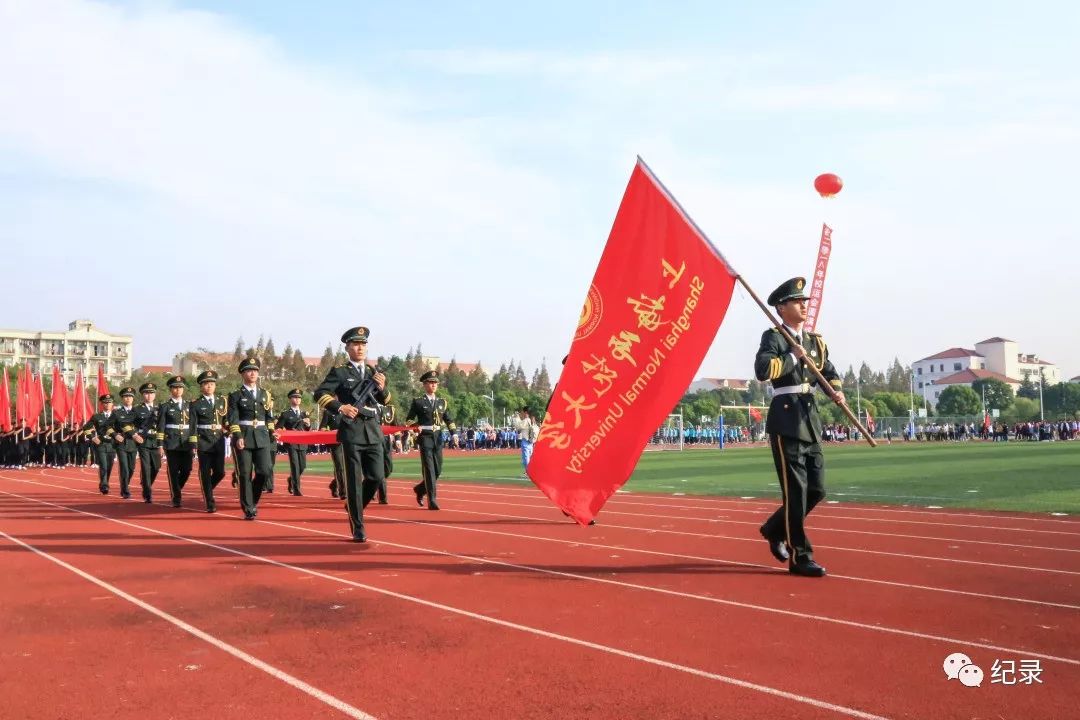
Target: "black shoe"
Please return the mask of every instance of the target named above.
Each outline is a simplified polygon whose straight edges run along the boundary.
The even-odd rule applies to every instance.
[[[365,533],[361,531],[353,532],[352,541],[360,543],[364,543],[367,541]]]
[[[424,506],[423,499],[425,494],[425,490],[421,487],[414,486],[414,493],[415,493],[418,506],[422,507]]]
[[[812,560],[804,560],[796,562],[789,563],[789,573],[809,577],[822,577],[826,575],[826,569]]]
[[[388,504],[388,500],[386,499],[380,499],[376,502],[381,505],[386,505]]]
[[[293,494],[294,495],[298,497],[303,496],[303,493],[298,489],[294,491]]]
[[[145,499],[144,497],[144,503],[149,504],[153,503],[152,502],[152,500],[150,497],[146,497]]]
[[[429,501],[428,508],[430,510],[436,511],[440,510],[440,508],[438,504],[434,501]]]
[[[121,494],[121,498],[126,500],[131,498],[131,494],[128,492],[124,492],[122,493]]]
[[[110,488],[102,486],[104,487],[99,487],[100,492],[104,495],[108,495],[109,493],[109,489]]]
[[[181,502],[179,501],[173,501],[172,503],[172,507],[175,508],[180,508],[181,506]]]
[[[596,525],[596,521],[597,520],[593,519],[589,521],[588,525],[591,526],[592,526]]]
[[[269,494],[273,494],[274,491],[273,488],[264,488],[264,492]]]
[[[211,514],[216,512],[216,505],[212,504],[207,506],[206,512]]]
[[[244,519],[248,521],[252,521],[256,519],[256,517],[254,513],[245,512],[244,517]]]
[[[770,552],[778,562],[784,563],[789,561],[790,555],[785,542],[768,537],[763,527],[759,529],[761,535],[768,543]]]

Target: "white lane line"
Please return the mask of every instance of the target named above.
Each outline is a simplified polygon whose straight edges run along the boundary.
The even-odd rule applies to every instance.
[[[189,633],[197,638],[291,686],[356,720],[377,720],[373,716],[283,671],[214,636],[209,634],[97,577],[5,532],[0,529],[0,536],[50,561],[128,602]],[[15,494],[4,492],[15,497],[24,497]],[[60,509],[65,506],[54,505]]]
[[[371,592],[491,624],[656,666],[762,693],[864,720],[888,720],[884,717],[809,697],[624,650],[508,621],[398,592],[393,591],[242,551],[237,549],[167,532],[100,514],[6,491],[0,490],[5,495],[130,527],[162,536],[206,547],[277,567],[339,583]],[[138,603],[143,602],[125,594],[125,598]],[[78,569],[68,566],[71,570],[83,574]],[[86,579],[97,580],[88,575]],[[227,515],[232,519],[239,516]]]
[[[926,525],[953,528],[967,528],[971,529],[1073,536],[1080,537],[1080,532],[1071,531],[956,523],[952,522],[935,522],[889,518],[873,518],[838,515],[831,513],[821,513],[815,508],[815,515],[832,520],[849,520],[859,522]],[[530,494],[518,496],[507,493],[455,488],[451,483],[440,490],[446,496],[455,497],[459,494],[469,496],[491,496],[524,500],[537,500],[535,507],[554,507],[551,503],[544,498]],[[652,508],[674,508],[678,510],[693,510],[697,509],[718,512],[743,513],[759,516],[772,510],[752,510],[735,508],[692,506],[659,502],[643,503],[629,503],[621,502],[620,506],[629,504]],[[615,502],[610,501],[605,505],[604,514],[617,512],[621,514],[698,521],[714,521],[714,518],[695,516],[658,515],[654,513],[638,513],[614,510]],[[832,528],[821,528],[845,532],[872,532]],[[769,508],[774,509],[779,505],[770,505]],[[406,484],[403,488],[408,487],[411,493],[411,487]],[[471,502],[485,502],[480,499]]]
[[[581,541],[573,541],[537,536],[509,533],[485,529],[460,527],[452,525],[441,525],[446,528],[548,542],[562,543],[587,547],[619,550],[679,559],[705,561],[713,563],[759,568],[780,572],[775,566],[726,559],[619,546],[604,545]],[[875,584],[892,587],[944,593],[986,599],[1076,610],[1080,610],[1080,605],[1070,604],[962,590],[857,576],[830,573],[830,577],[834,579]],[[760,539],[672,530],[659,530],[605,523],[603,527],[650,533],[663,533],[707,538],[762,543]],[[546,518],[467,510],[454,508],[447,511],[463,514],[510,519],[529,520],[547,524],[565,524],[565,522]],[[16,481],[80,492],[88,492],[67,486],[23,480]],[[299,503],[301,508],[332,512],[314,507],[319,501]],[[372,514],[372,518],[391,519],[387,516]],[[66,480],[76,480],[63,476],[50,476]]]
[[[962,538],[918,535],[825,527],[815,525],[814,532],[829,532],[867,535],[873,537],[881,537],[939,541],[945,543],[953,543],[979,545],[987,545],[995,547],[1027,549],[1040,551],[1080,553],[1080,549],[989,541],[971,540]],[[604,516],[619,515],[635,518],[665,520],[677,520],[719,524],[751,525],[755,527],[760,525],[760,520],[750,521],[730,519],[635,513],[604,509]],[[441,493],[461,503],[504,506],[537,510],[547,509],[550,505],[516,503],[492,500],[475,500],[456,498],[453,494]],[[661,532],[672,532],[664,528],[639,528],[634,529]],[[817,544],[818,547],[835,549],[839,547]],[[712,535],[700,533],[707,538]]]

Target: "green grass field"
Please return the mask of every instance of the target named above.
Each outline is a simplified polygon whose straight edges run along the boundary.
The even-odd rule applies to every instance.
[[[1080,441],[1048,443],[895,443],[874,448],[857,443],[826,447],[826,487],[831,500],[888,504],[1080,514]],[[731,448],[723,450],[646,452],[625,487],[625,491],[768,498],[779,499],[779,490],[768,448]],[[478,454],[445,458],[443,482],[461,481],[525,484],[518,456]],[[419,459],[413,454],[406,458],[395,458],[394,478],[420,478]],[[329,461],[309,462],[310,471],[330,473]]]

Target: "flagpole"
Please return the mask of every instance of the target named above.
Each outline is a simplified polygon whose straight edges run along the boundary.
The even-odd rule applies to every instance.
[[[844,413],[847,417],[861,432],[867,443],[873,447],[877,447],[877,442],[871,437],[868,431],[859,419],[852,411],[845,402],[841,401],[838,395],[813,362],[808,362],[804,364],[812,372],[824,392]],[[763,302],[741,275],[736,274],[736,278],[774,326],[783,336],[791,346],[795,346],[797,343],[788,331]]]

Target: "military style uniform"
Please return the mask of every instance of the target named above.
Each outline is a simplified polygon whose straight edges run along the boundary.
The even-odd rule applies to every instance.
[[[161,462],[161,452],[158,439],[159,412],[157,406],[144,402],[135,406],[135,431],[132,437],[142,441],[136,441],[138,455],[140,463],[140,476],[143,500],[147,503],[152,503],[152,487],[160,470]],[[155,383],[144,383],[139,389],[140,394],[156,392]]]
[[[271,436],[275,428],[272,396],[268,391],[256,385],[254,390],[244,386],[230,394],[228,400],[228,422],[233,441],[234,454],[239,487],[239,498],[246,519],[254,519],[261,494],[268,483],[272,485],[272,454],[276,449],[276,442]],[[239,366],[240,374],[249,369],[259,369],[258,358],[247,358]],[[241,449],[237,446],[238,440],[243,440],[245,446]]]
[[[158,414],[157,437],[166,454],[170,497],[173,507],[180,507],[182,491],[190,475],[192,464],[192,445],[190,441],[195,431],[190,420],[190,402],[183,398],[177,399],[170,398],[158,406]],[[186,382],[182,376],[175,376],[169,380],[169,387],[186,387]]]
[[[92,443],[94,460],[98,467],[99,473],[99,489],[102,494],[108,494],[111,471],[116,455],[115,444],[112,437],[115,432],[115,412],[98,411],[83,426],[81,430]],[[99,403],[112,403],[112,395],[106,394],[99,397]]]
[[[418,505],[422,506],[425,494],[428,498],[428,509],[438,511],[437,496],[437,481],[441,474],[443,460],[442,449],[442,431],[444,427],[452,431],[456,429],[446,399],[441,397],[424,395],[413,400],[406,414],[406,425],[415,419],[419,427],[418,445],[420,449],[421,459],[422,480],[414,488]],[[429,371],[420,376],[421,382],[438,381],[438,374],[434,371]]]
[[[307,444],[285,443],[289,459],[290,471],[288,483],[289,494],[302,496],[300,485],[301,477],[306,468],[306,457],[308,449]],[[311,423],[310,414],[301,408],[288,407],[279,415],[276,422],[277,428],[292,431],[306,431],[311,429]],[[288,394],[288,398],[303,397],[300,389],[293,389]]]
[[[804,529],[805,518],[825,496],[824,479],[824,459],[821,448],[822,428],[813,393],[817,380],[811,371],[791,353],[791,346],[778,329],[772,328],[763,333],[755,361],[755,374],[759,381],[771,381],[774,389],[766,424],[776,470],[782,490],[783,504],[761,527],[761,534],[769,541],[775,556],[780,560],[784,554],[778,543],[786,543],[792,573],[805,574],[799,570],[812,564],[823,575],[825,570],[813,563],[813,551]],[[820,334],[806,332],[796,333],[788,329],[807,354],[806,361],[813,363],[835,391],[840,391],[842,382],[829,356],[828,347]],[[806,299],[804,278],[793,278],[782,285],[769,296],[769,304],[775,306],[793,299]]]
[[[121,498],[126,499],[130,498],[129,484],[135,470],[135,463],[137,456],[137,445],[133,439],[135,428],[135,416],[134,407],[128,408],[122,405],[115,408],[113,413],[114,423],[114,431],[113,438],[116,444],[117,458],[119,468],[120,490]],[[129,397],[134,398],[134,387],[124,387],[120,393],[121,398]]]
[[[363,521],[363,509],[376,494],[381,483],[385,482],[385,446],[381,427],[382,407],[390,403],[391,394],[375,385],[373,395],[366,397],[362,405],[355,405],[354,391],[368,381],[373,383],[374,369],[366,365],[358,366],[348,361],[331,369],[315,391],[316,402],[324,409],[337,413],[343,405],[356,406],[360,413],[354,418],[340,416],[337,437],[345,460],[346,481],[345,486],[348,514],[354,540],[364,542],[366,538]],[[365,327],[355,327],[345,332],[340,340],[344,343],[355,342],[367,343],[370,331]]]
[[[225,474],[225,449],[224,422],[228,412],[228,399],[215,395],[210,397],[201,395],[190,403],[189,422],[193,427],[189,443],[198,453],[200,484],[208,512],[216,512],[216,505],[213,492]],[[219,379],[216,371],[208,370],[198,376],[198,385],[211,380],[215,382]]]

